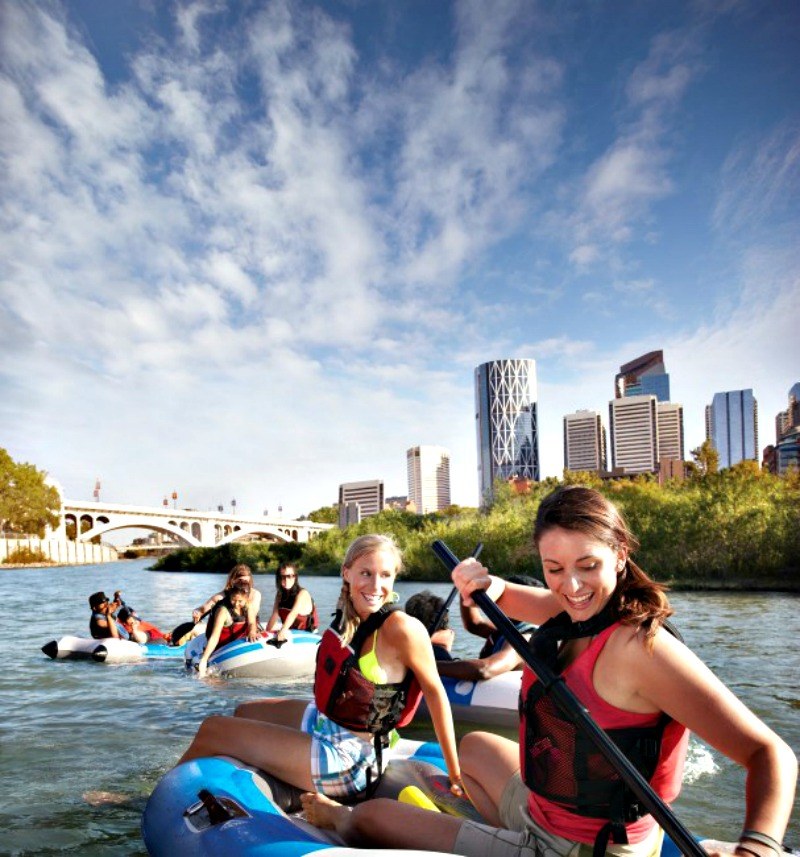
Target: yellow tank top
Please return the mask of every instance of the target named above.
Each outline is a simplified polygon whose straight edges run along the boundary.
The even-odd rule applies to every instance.
[[[374,684],[387,684],[387,677],[385,672],[378,662],[376,651],[378,631],[374,632],[372,648],[358,659],[358,666],[360,671],[368,680]]]

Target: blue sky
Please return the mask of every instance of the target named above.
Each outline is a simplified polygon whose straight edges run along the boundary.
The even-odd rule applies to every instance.
[[[424,442],[450,447],[454,503],[477,503],[473,368],[486,360],[524,356],[537,360],[542,475],[561,475],[562,417],[580,407],[599,410],[605,422],[618,366],[649,350],[663,349],[674,401],[684,404],[687,453],[704,439],[703,410],[715,392],[752,387],[759,404],[760,447],[774,441],[774,418],[800,374],[800,60],[800,8],[794,0],[668,2],[306,2],[0,2],[0,299],[0,446],[50,472],[71,499],[89,499],[97,476],[106,500],[156,506],[175,489],[181,503],[205,510],[236,498],[239,510],[301,514],[334,501],[340,481],[384,478],[387,494],[406,494],[405,449]]]

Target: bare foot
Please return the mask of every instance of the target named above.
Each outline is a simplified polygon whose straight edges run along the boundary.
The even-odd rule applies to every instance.
[[[302,807],[307,821],[317,827],[324,829],[337,830],[337,821],[341,822],[345,816],[349,813],[350,809],[324,795],[317,793],[303,793],[301,797]]]

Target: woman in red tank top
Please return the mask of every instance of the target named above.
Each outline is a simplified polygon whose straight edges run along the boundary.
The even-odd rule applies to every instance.
[[[459,563],[451,575],[467,606],[472,605],[471,592],[482,589],[512,618],[542,626],[531,639],[538,654],[552,665],[599,724],[607,729],[665,802],[673,801],[679,790],[688,729],[745,769],[747,778],[743,832],[731,831],[739,857],[780,857],[780,845],[792,808],[798,764],[790,747],[740,702],[664,624],[672,612],[662,586],[651,580],[630,557],[638,545],[617,508],[597,490],[566,485],[543,499],[538,511],[533,537],[541,558],[547,590],[507,583],[472,558]],[[333,828],[347,841],[411,849],[421,848],[474,857],[574,857],[593,845],[596,853],[649,857],[659,854],[662,833],[651,816],[644,814],[618,787],[619,778],[562,715],[527,667],[523,678],[520,744],[492,734],[475,732],[465,735],[459,748],[464,784],[471,800],[488,824],[480,824],[390,801],[369,801],[350,811],[318,795],[305,800],[306,818],[319,826]]]

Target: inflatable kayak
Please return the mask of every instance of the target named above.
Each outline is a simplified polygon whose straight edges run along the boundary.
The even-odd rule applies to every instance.
[[[452,711],[454,723],[462,729],[477,727],[495,727],[503,729],[516,730],[519,725],[518,702],[522,671],[512,671],[484,680],[476,681],[457,679],[445,676],[441,677]],[[430,724],[430,714],[423,699],[413,721],[414,726]]]
[[[334,832],[315,828],[295,815],[299,807],[299,790],[230,758],[212,757],[187,762],[168,772],[158,784],[147,802],[142,819],[142,835],[149,854],[155,857],[193,857],[197,855],[235,854],[239,857],[301,857],[312,854],[316,857],[344,857],[358,854],[431,856],[438,852],[395,849],[357,849],[344,846]],[[462,817],[479,818],[469,801],[451,794],[439,745],[401,739],[395,746],[375,796],[393,798]]]
[[[227,757],[211,757],[193,760],[171,770],[159,782],[147,802],[141,821],[142,836],[149,855],[153,857],[207,857],[232,853],[240,857],[354,857],[365,854],[387,857],[435,857],[439,852],[399,849],[356,848],[345,846],[334,832],[314,827],[298,816],[300,791],[271,776]],[[438,743],[399,739],[374,796],[394,799],[458,817],[482,820],[468,800],[451,795],[444,762]],[[664,836],[660,857],[680,857],[680,851],[669,837]]]
[[[209,671],[215,671],[222,676],[246,678],[266,678],[289,677],[312,675],[315,669],[317,648],[321,637],[314,633],[296,630],[289,632],[289,640],[277,646],[274,635],[263,637],[251,642],[246,639],[235,640],[217,649],[208,660]],[[203,634],[186,644],[185,661],[187,668],[196,668],[206,644],[206,638]]]
[[[72,636],[65,636],[57,640],[52,640],[41,647],[43,653],[52,659],[67,659],[90,660],[110,664],[135,663],[150,659],[175,658],[183,658],[185,646],[171,646],[155,643],[141,644],[128,640],[113,638],[97,639]]]

